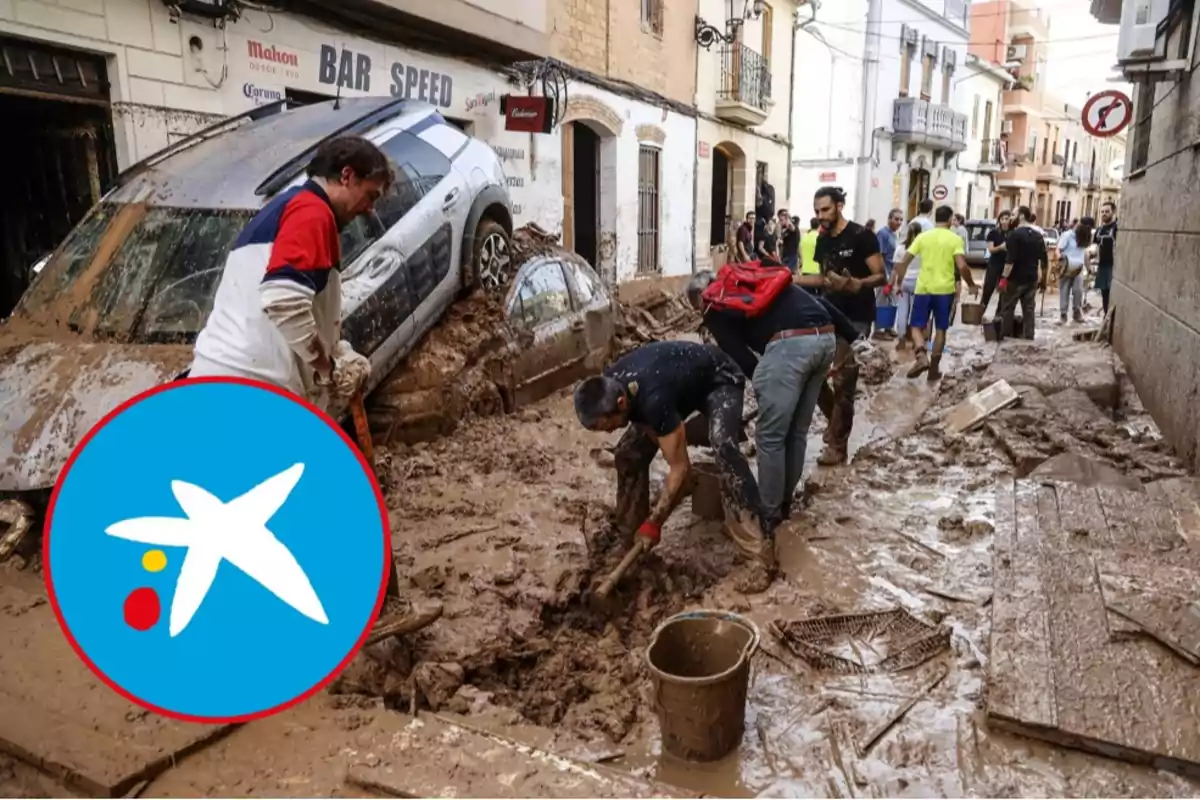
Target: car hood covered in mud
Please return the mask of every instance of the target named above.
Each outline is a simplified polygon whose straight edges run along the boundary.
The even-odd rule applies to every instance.
[[[24,492],[51,488],[74,447],[103,416],[142,391],[172,379],[186,368],[192,355],[190,346],[162,345],[157,346],[92,343],[69,337],[17,337],[9,333],[0,344],[0,453],[6,454],[0,464],[0,492]]]

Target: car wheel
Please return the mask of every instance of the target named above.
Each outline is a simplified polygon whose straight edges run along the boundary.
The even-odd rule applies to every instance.
[[[486,290],[494,290],[507,285],[514,270],[510,239],[502,224],[490,219],[483,219],[480,223],[475,235],[472,268],[476,285]]]

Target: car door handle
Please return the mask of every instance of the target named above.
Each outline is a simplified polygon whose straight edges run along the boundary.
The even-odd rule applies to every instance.
[[[460,194],[460,190],[456,188],[452,190],[444,197],[443,210],[446,211],[450,210],[455,205]]]
[[[388,271],[401,261],[399,252],[389,252],[378,255],[371,259],[366,268],[366,272],[369,277],[374,278]]]

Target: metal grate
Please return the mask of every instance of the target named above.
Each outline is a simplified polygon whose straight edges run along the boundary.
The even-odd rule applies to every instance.
[[[659,253],[660,193],[660,151],[655,148],[643,146],[639,148],[639,173],[638,186],[639,208],[637,273],[654,273],[660,271]]]
[[[769,61],[760,54],[741,44],[735,43],[721,48],[721,82],[718,92],[718,99],[741,102],[765,111],[767,101],[771,100],[771,73]]]
[[[104,58],[0,36],[0,87],[27,92],[40,92],[108,104],[108,85]]]

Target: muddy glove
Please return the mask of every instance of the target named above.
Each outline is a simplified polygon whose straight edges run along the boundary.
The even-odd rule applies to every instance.
[[[357,391],[365,388],[370,375],[370,362],[366,357],[354,351],[348,342],[342,340],[335,346],[332,359],[334,366],[332,373],[331,392],[338,401],[345,402]]]
[[[636,533],[636,537],[641,537],[647,541],[648,547],[652,548],[660,542],[661,534],[661,526],[650,520],[646,520],[638,529]]]

